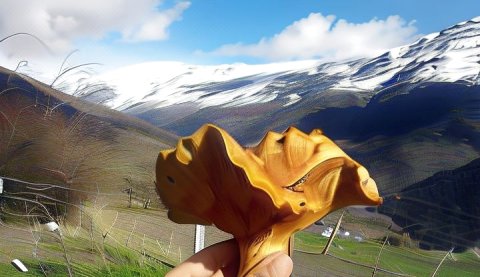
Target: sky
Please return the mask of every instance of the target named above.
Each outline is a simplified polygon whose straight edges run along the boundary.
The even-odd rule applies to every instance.
[[[219,0],[81,0],[3,0],[0,12],[0,39],[16,33],[28,33],[35,36],[17,35],[0,43],[0,65],[13,69],[22,61],[28,61],[30,67],[51,72],[58,71],[66,57],[68,66],[86,63],[99,63],[98,71],[107,70],[126,65],[154,61],[179,61],[192,64],[263,63],[310,59],[334,61],[363,57],[372,57],[392,48],[411,43],[423,35],[439,31],[457,23],[480,16],[480,0],[300,0],[245,0],[241,1]]]

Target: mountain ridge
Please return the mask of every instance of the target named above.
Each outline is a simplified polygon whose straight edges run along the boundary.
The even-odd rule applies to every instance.
[[[315,80],[321,79],[322,85],[318,91],[327,89],[363,92],[378,91],[405,82],[415,83],[426,82],[454,82],[463,81],[475,86],[479,83],[480,61],[480,17],[455,25],[442,31],[424,36],[411,44],[395,48],[371,59],[365,58],[351,61],[323,63],[315,60],[253,65],[238,64],[211,66],[190,65],[178,62],[153,62],[128,66],[95,77],[88,82],[104,82],[116,90],[116,95],[110,98],[106,103],[109,107],[137,115],[148,110],[159,109],[174,105],[191,103],[198,109],[214,106],[221,107],[243,106],[255,103],[266,103],[274,101],[283,101],[284,106],[295,104],[301,99],[302,93],[285,89],[285,80],[291,78],[293,74]]]

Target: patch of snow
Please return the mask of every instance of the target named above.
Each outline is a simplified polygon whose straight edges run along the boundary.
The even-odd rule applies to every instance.
[[[292,94],[290,94],[285,97],[289,99],[289,103],[288,101],[287,103],[283,105],[284,107],[289,106],[299,101],[301,98],[298,94],[294,93]]]
[[[401,70],[401,68],[397,68],[388,71],[382,74],[378,74],[376,77],[374,74],[374,76],[367,79],[361,80],[355,80],[351,83],[356,87],[363,90],[373,90],[377,88],[383,83],[391,79],[397,72]]]
[[[397,47],[395,48],[394,48],[389,51],[389,55],[390,59],[394,60],[395,59],[396,59],[401,56],[401,53],[404,52],[403,48],[405,47]]]
[[[428,40],[426,41],[430,41],[438,37],[440,34],[439,32],[436,32],[429,34],[421,38]]]
[[[326,69],[321,72],[327,74],[332,75],[344,72],[350,69],[350,66],[347,64],[333,64],[329,66],[325,68]]]
[[[472,19],[471,20],[471,21],[476,22],[480,22],[480,16],[476,17]]]

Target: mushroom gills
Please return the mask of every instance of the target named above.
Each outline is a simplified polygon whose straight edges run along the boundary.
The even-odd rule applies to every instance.
[[[302,185],[308,180],[309,174],[308,172],[307,174],[291,185],[284,187],[285,188],[291,191],[296,192],[304,192],[303,186]]]

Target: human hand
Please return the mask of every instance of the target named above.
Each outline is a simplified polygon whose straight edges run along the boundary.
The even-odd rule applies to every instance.
[[[239,265],[239,251],[238,246],[235,240],[229,240],[211,246],[202,250],[191,257],[181,264],[176,267],[165,276],[169,277],[236,277]],[[268,256],[247,275],[253,277],[288,277],[292,273],[293,267],[293,262],[289,256],[281,252],[277,252]]]

